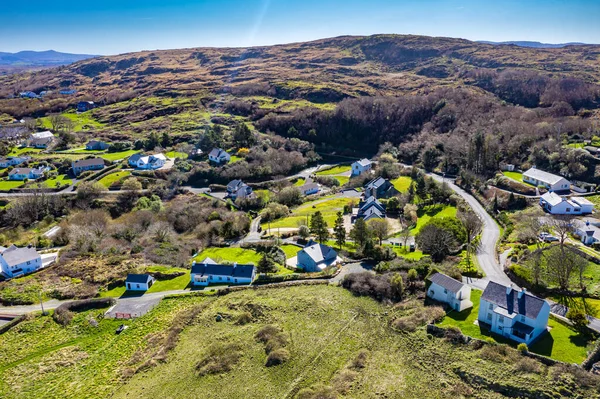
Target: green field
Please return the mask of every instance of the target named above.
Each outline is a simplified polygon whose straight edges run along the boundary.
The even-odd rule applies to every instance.
[[[20,187],[24,185],[24,181],[14,181],[10,180],[0,179],[0,191],[7,191],[11,189]]]
[[[525,397],[562,397],[565,376],[541,364],[538,372],[514,372],[514,362],[482,356],[482,351],[471,345],[460,345],[428,336],[422,327],[413,332],[396,332],[391,326],[394,319],[410,313],[415,306],[408,302],[402,308],[382,304],[366,297],[358,297],[341,288],[325,285],[239,291],[223,296],[193,296],[164,299],[144,317],[126,321],[102,318],[105,308],[78,313],[68,326],[60,326],[49,316],[38,316],[23,322],[0,336],[0,397],[13,399],[32,398],[197,398],[293,398],[302,389],[320,389],[324,394],[311,398],[416,398],[501,397],[493,393],[505,385]],[[288,360],[280,365],[266,367],[265,345],[254,337],[265,325],[273,325],[280,329],[284,348],[289,354]],[[224,352],[238,355],[221,364],[229,365],[229,370],[201,375],[196,367],[215,346],[232,349]],[[573,382],[568,387],[569,397],[595,397],[597,388]],[[117,336],[114,329],[125,323],[129,328]],[[466,391],[485,395],[463,395]],[[519,353],[511,352],[518,362]],[[238,322],[244,314],[245,323]]]
[[[351,166],[349,165],[339,165],[329,169],[316,172],[316,175],[338,175],[347,172],[351,170]]]
[[[70,185],[74,182],[65,174],[64,174],[56,176],[56,177],[45,180],[43,183],[46,187],[55,188],[57,187],[57,183],[60,183],[61,186],[66,185]]]
[[[64,153],[83,154],[87,154],[92,155],[106,152],[106,150],[88,150],[84,147],[79,147],[81,148],[70,149],[63,151],[58,151],[57,153],[59,154]]]
[[[204,250],[192,259],[199,262],[208,257],[217,262],[228,262],[232,263],[236,262],[240,264],[251,264],[249,263],[257,264],[261,257],[262,256],[253,250],[233,247],[228,247],[218,248],[212,247]]]
[[[551,327],[550,333],[547,334],[529,348],[532,352],[541,354],[562,361],[570,363],[581,363],[587,356],[587,347],[589,343],[587,339],[581,334],[550,318],[548,325]],[[462,312],[450,311],[445,318],[439,325],[443,327],[452,326],[458,326],[464,334],[475,338],[484,339],[487,337],[491,337],[502,343],[507,343],[516,347],[517,344],[509,340],[493,335],[473,323],[477,320],[482,291],[473,289],[471,295],[471,300],[473,303],[473,308]]]
[[[102,177],[98,182],[108,188],[109,187],[115,182],[120,181],[131,175],[131,171],[120,171],[118,172],[113,172],[106,175]]]
[[[42,149],[33,148],[25,147],[15,147],[13,148],[12,148],[8,155],[9,156],[16,156],[30,153],[34,154],[35,153],[39,153],[43,151]]]
[[[127,150],[125,151],[109,153],[103,153],[100,157],[108,161],[115,161],[127,158],[134,154],[140,152],[137,150]]]
[[[517,172],[513,171],[512,172],[508,171],[503,171],[502,174],[507,177],[516,181],[523,183],[523,179],[522,178],[523,174],[521,172]]]
[[[391,182],[394,186],[399,192],[408,192],[410,186],[412,182],[412,179],[408,176],[401,176],[397,178],[391,181]]]
[[[171,159],[179,158],[182,159],[186,159],[188,158],[188,154],[183,152],[171,151],[170,151],[166,153],[165,156]]]
[[[422,227],[428,223],[430,219],[434,218],[451,217],[455,217],[457,212],[457,208],[453,206],[446,206],[437,205],[426,207],[418,211],[418,218],[416,226],[411,230],[413,235],[415,235],[419,232]]]
[[[292,211],[292,214],[288,217],[276,220],[270,223],[271,230],[279,227],[284,228],[295,228],[302,224],[307,224],[307,217],[310,222],[310,216],[317,211],[321,211],[329,227],[332,228],[338,211],[343,211],[343,207],[351,201],[349,198],[329,197],[326,199],[321,199],[305,203]],[[269,227],[268,223],[260,224],[264,229]]]
[[[90,129],[96,129],[101,128],[105,126],[103,123],[99,122],[92,117],[92,111],[77,113],[74,111],[62,113],[61,115],[70,119],[74,124],[74,131],[78,131]],[[45,129],[51,129],[52,125],[48,117],[40,118],[42,124]]]
[[[231,155],[231,157],[229,163],[233,163],[238,162],[244,159],[243,157],[240,157],[236,155]]]

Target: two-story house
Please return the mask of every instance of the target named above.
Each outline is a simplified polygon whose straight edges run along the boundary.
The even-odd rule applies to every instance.
[[[492,332],[503,336],[517,342],[529,345],[547,331],[548,320],[550,312],[550,305],[544,300],[535,296],[524,290],[517,290],[492,281],[490,281],[481,297],[478,315],[478,320],[480,327],[488,328]]]
[[[351,166],[351,176],[358,176],[362,174],[363,173],[370,171],[372,168],[372,162],[369,160],[365,158],[354,162]]]
[[[217,164],[224,164],[230,161],[231,157],[225,150],[218,148],[214,148],[209,154],[209,161],[210,161]]]
[[[365,198],[373,197],[378,198],[389,198],[399,193],[398,192],[390,181],[381,177],[379,177],[369,182],[365,187]]]
[[[358,219],[362,219],[366,221],[373,219],[381,219],[385,218],[385,209],[381,202],[372,196],[365,200],[360,202],[358,208],[353,208],[353,214],[351,218],[352,222],[356,221]]]
[[[21,248],[12,245],[7,248],[0,247],[0,267],[3,275],[4,275],[8,278],[18,277],[25,274],[33,272],[42,267],[42,262],[41,257],[34,248],[27,247]]]

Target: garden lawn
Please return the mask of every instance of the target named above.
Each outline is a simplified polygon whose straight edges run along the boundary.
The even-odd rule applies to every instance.
[[[102,177],[98,182],[108,188],[109,187],[115,182],[119,181],[131,175],[131,171],[118,171],[120,172],[116,172],[110,173]]]
[[[340,186],[347,184],[350,178],[347,176],[331,176],[334,177],[340,184]]]
[[[26,147],[15,147],[9,152],[8,156],[16,156],[29,153],[39,153],[43,151],[42,149]]]
[[[236,262],[239,264],[251,264],[249,263],[257,264],[261,257],[262,256],[253,250],[234,247],[226,247],[220,248],[212,247],[204,250],[192,259],[199,262],[208,257],[217,262],[228,262],[232,263]]]
[[[89,150],[84,147],[81,148],[71,149],[70,149],[63,151],[59,151],[56,153],[66,153],[83,154],[87,154],[92,155],[106,152],[106,150]]]
[[[188,154],[183,152],[171,151],[170,151],[165,154],[168,158],[175,159],[175,158],[186,159],[188,158]]]
[[[336,175],[341,174],[347,172],[351,170],[351,166],[349,165],[339,165],[329,169],[316,172],[316,175]]]
[[[384,244],[384,247],[391,247],[394,253],[399,257],[412,260],[419,260],[425,256],[426,256],[422,251],[418,250],[416,250],[412,252],[408,249],[404,247],[396,246],[392,246],[388,244]]]
[[[7,191],[11,189],[19,187],[24,185],[24,181],[10,180],[0,180],[0,191]]]
[[[43,182],[45,186],[51,188],[55,188],[57,187],[57,183],[60,183],[60,186],[69,185],[70,185],[74,182],[65,174],[64,174],[48,179]]]
[[[430,219],[434,218],[451,217],[455,217],[458,209],[454,206],[448,206],[436,205],[434,206],[428,206],[418,212],[418,218],[416,226],[411,230],[412,234],[416,236],[422,227],[428,223]]]
[[[138,153],[140,151],[136,150],[126,150],[126,151],[107,153],[102,154],[101,157],[102,158],[110,162],[119,160],[127,158],[134,154]]]
[[[78,131],[85,130],[91,128],[101,128],[105,126],[103,123],[99,122],[92,117],[92,111],[88,111],[80,113],[76,113],[74,110],[70,112],[66,112],[60,115],[70,119],[74,124],[74,131]],[[51,129],[52,126],[48,117],[42,117],[40,119],[43,126],[47,129]]]
[[[147,292],[149,293],[169,291],[186,289],[190,283],[191,278],[190,275],[191,270],[185,270],[185,274],[171,279],[165,279],[157,280]]]
[[[233,163],[241,161],[241,160],[245,158],[243,158],[236,155],[231,155],[231,157],[229,163]]]
[[[283,251],[288,259],[296,256],[298,251],[300,251],[302,248],[295,245],[287,244],[285,244],[280,246],[280,247]]]
[[[304,185],[305,183],[305,179],[303,178],[298,178],[294,184],[294,186],[299,187]]]
[[[401,176],[397,178],[391,181],[391,182],[394,186],[399,192],[408,192],[410,186],[412,182],[412,179],[408,176]]]
[[[310,222],[310,216],[314,214],[317,211],[321,211],[329,228],[333,228],[337,212],[342,211],[345,205],[351,202],[352,199],[340,197],[330,197],[327,199],[321,199],[308,202],[293,210],[291,216],[273,221],[270,224],[271,229],[275,229],[279,227],[284,228],[294,228],[307,223],[307,218]],[[264,223],[261,225],[264,229],[269,227],[269,223]]]
[[[584,336],[555,320],[550,318],[548,324],[551,328],[550,332],[543,337],[529,348],[530,351],[536,353],[561,361],[569,363],[581,363],[587,356],[587,347],[590,342]],[[478,317],[479,305],[482,291],[476,289],[472,289],[471,294],[471,300],[473,303],[473,308],[462,312],[450,311],[439,325],[441,327],[455,326],[460,328],[463,333],[474,338],[483,339],[490,337],[498,342],[508,344],[516,348],[517,343],[491,333],[474,324]]]
[[[502,174],[507,177],[516,181],[523,183],[522,174],[521,172],[509,171],[503,171]]]

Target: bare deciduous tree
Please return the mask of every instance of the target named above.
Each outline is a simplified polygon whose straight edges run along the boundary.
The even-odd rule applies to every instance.
[[[379,245],[383,245],[382,244],[383,239],[387,238],[390,229],[389,222],[385,219],[374,219],[369,222],[369,226],[374,235],[379,241]]]
[[[479,250],[481,242],[479,238],[483,227],[483,224],[478,215],[471,211],[468,211],[459,213],[459,218],[465,230],[467,239],[466,244],[466,256],[467,268],[471,269],[471,257]]]
[[[425,253],[430,255],[434,261],[442,261],[448,253],[453,249],[456,244],[453,234],[449,231],[441,228],[433,224],[428,224],[422,228],[416,238],[417,243],[420,249]]]

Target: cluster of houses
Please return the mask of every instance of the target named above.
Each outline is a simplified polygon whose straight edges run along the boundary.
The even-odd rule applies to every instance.
[[[373,219],[383,219],[386,217],[386,213],[384,205],[378,199],[389,198],[398,194],[398,192],[390,181],[381,177],[377,177],[366,184],[364,188],[364,194],[361,201],[358,206],[359,207],[352,210],[352,214],[351,221],[354,222],[358,219],[362,219],[366,221]]]
[[[42,267],[42,262],[41,257],[35,249],[36,248],[28,247],[19,248],[11,244],[10,248],[0,247],[0,264],[1,274],[6,278],[14,278],[36,271]]]
[[[165,155],[161,153],[157,154],[149,155],[145,155],[141,153],[138,153],[131,156],[128,161],[129,165],[138,169],[153,170],[163,167],[168,159]]]
[[[548,302],[531,294],[525,290],[520,290],[494,282],[490,281],[481,296],[478,314],[478,325],[482,328],[519,343],[531,344],[541,337],[547,330],[550,311],[550,306]],[[442,273],[435,273],[429,277],[429,285],[427,291],[427,296],[436,301],[447,304],[450,308],[458,312],[472,308],[473,304],[470,299],[471,290],[469,286]]]
[[[0,168],[7,168],[13,166],[17,166],[22,164],[30,160],[32,158],[28,156],[8,156],[10,157],[0,158]]]

